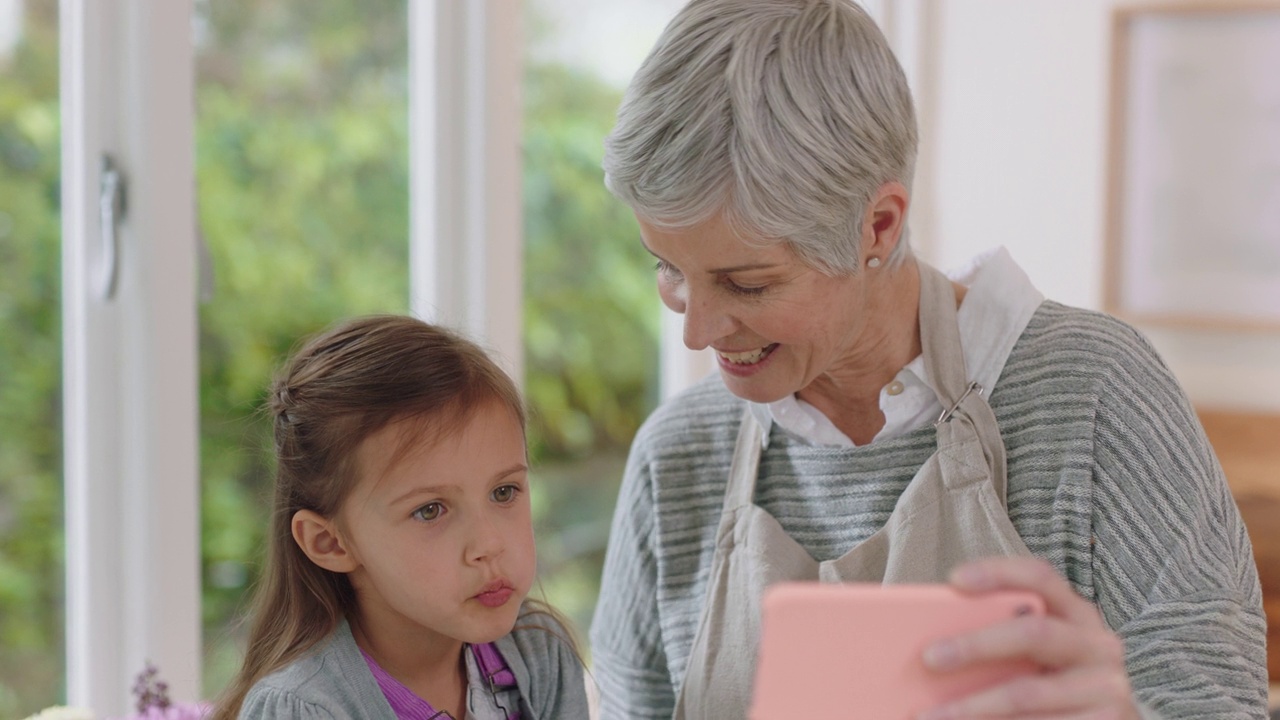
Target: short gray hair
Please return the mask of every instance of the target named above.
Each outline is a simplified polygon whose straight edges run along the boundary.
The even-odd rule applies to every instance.
[[[858,270],[863,210],[881,184],[897,180],[910,189],[918,143],[914,108],[905,75],[874,20],[851,0],[691,0],[669,24],[627,88],[615,127],[605,142],[604,170],[606,187],[645,220],[665,229],[686,229],[722,214],[740,236],[768,242],[786,241],[806,263],[834,275]],[[906,228],[889,261],[894,264],[907,254]]]

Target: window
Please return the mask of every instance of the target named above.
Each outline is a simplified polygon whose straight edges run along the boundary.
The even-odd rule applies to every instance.
[[[58,17],[56,0],[0,1],[0,439],[0,717],[21,717],[58,701],[65,673],[62,530],[61,353],[60,282]]]
[[[674,0],[616,3],[532,0],[526,4],[525,109],[523,133],[525,237],[524,282],[525,387],[531,409],[530,438],[539,493],[537,508],[540,575],[549,601],[570,616],[585,634],[593,612],[612,513],[629,446],[635,431],[661,399],[663,314],[655,289],[653,261],[640,243],[634,215],[604,189],[601,165],[604,138],[613,125],[625,85],[662,28],[681,3]]]
[[[351,3],[343,0],[240,0],[196,4],[196,132],[199,226],[207,250],[200,313],[200,418],[202,611],[205,655],[203,688],[212,698],[239,668],[246,628],[239,621],[260,567],[272,485],[271,426],[258,412],[272,373],[298,339],[348,315],[408,311],[408,41],[405,0]]]

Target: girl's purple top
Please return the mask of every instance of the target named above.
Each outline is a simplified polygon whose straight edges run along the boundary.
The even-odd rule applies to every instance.
[[[468,686],[467,699],[469,714],[481,720],[491,717],[501,717],[505,720],[521,720],[518,707],[519,693],[514,674],[493,642],[480,645],[468,645],[469,655],[475,661],[467,663]],[[452,717],[448,712],[435,710],[430,704],[388,673],[362,648],[361,653],[393,711],[400,720],[444,720]]]

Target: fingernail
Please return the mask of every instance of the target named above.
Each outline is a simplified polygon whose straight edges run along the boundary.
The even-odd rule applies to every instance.
[[[927,666],[936,670],[945,670],[958,664],[960,660],[960,655],[958,647],[950,641],[941,641],[929,646],[924,653],[924,661]]]

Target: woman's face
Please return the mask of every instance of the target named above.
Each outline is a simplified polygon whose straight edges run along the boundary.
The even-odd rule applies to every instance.
[[[642,243],[658,259],[657,280],[660,297],[669,308],[684,315],[684,343],[692,349],[714,348],[725,384],[735,395],[759,403],[773,402],[801,390],[825,373],[856,372],[878,334],[867,271],[833,278],[803,263],[784,242],[758,248],[740,240],[723,220],[718,218],[689,229],[669,231],[640,220]]]

